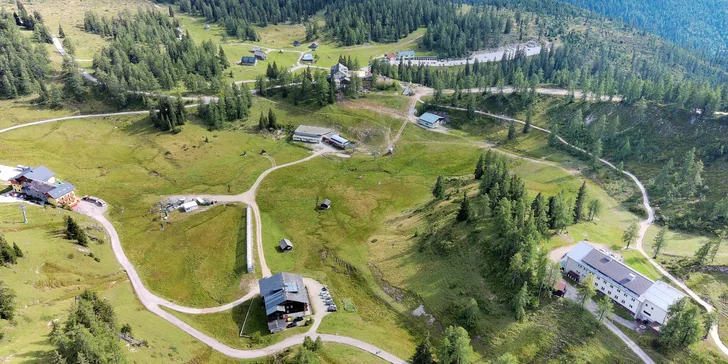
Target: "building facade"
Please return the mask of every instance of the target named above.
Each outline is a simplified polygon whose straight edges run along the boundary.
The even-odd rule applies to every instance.
[[[75,207],[79,201],[75,193],[75,188],[70,182],[63,183],[55,178],[55,174],[43,165],[35,168],[28,168],[22,171],[22,172],[9,180],[14,192],[26,196],[26,198],[37,201],[43,204],[50,204],[54,206],[64,206]]]
[[[437,115],[427,112],[420,116],[418,120],[418,124],[424,127],[429,128],[434,128],[439,125],[443,118],[442,116]]]
[[[561,259],[562,267],[567,276],[579,282],[590,275],[594,275],[594,283],[596,290],[609,297],[617,304],[621,306],[633,315],[636,319],[649,321],[662,325],[668,320],[667,314],[670,306],[686,296],[675,288],[661,281],[655,282],[630,268],[607,251],[598,249],[585,242],[580,242]]]

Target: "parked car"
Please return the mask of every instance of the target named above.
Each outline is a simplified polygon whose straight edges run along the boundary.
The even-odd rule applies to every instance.
[[[330,305],[329,307],[328,305],[327,311],[330,312],[335,312],[337,311],[337,307],[334,305]]]
[[[304,320],[304,317],[300,316],[298,318],[297,316],[294,320],[294,322],[299,322]]]
[[[285,327],[289,328],[293,328],[298,326],[296,325],[298,325],[296,321],[290,323]]]

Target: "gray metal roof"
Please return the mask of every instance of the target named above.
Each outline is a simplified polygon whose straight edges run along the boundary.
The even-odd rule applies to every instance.
[[[255,63],[257,62],[257,58],[253,56],[243,56],[241,59],[241,63]]]
[[[65,195],[75,190],[75,187],[70,183],[66,182],[61,185],[56,187],[47,193],[50,197],[56,199]]]
[[[301,125],[295,130],[295,134],[300,134],[318,137],[334,133],[334,130],[328,128],[313,126]]]
[[[648,290],[653,283],[652,281],[618,261],[607,255],[593,248],[582,260],[582,261],[631,291],[640,296]],[[635,276],[632,280],[630,275]]]
[[[42,165],[35,168],[28,169],[22,172],[13,178],[14,179],[21,178],[19,177],[24,177],[30,180],[46,182],[56,175],[56,174],[43,165]]]
[[[301,275],[282,272],[267,278],[264,278],[259,281],[260,293],[263,298],[265,303],[266,315],[269,315],[278,311],[280,306],[287,301],[299,302],[304,303],[310,306],[308,295]]]
[[[397,56],[413,56],[415,55],[415,51],[413,50],[410,50],[406,51],[401,51],[397,52]]]
[[[329,137],[331,138],[330,139],[342,145],[349,143],[349,141],[339,135],[333,135]]]
[[[443,117],[427,112],[425,113],[418,118],[421,120],[433,124],[437,122],[441,119],[443,119]]]
[[[284,238],[279,242],[280,246],[282,249],[288,247],[293,247],[293,245],[290,240]]]
[[[303,55],[301,59],[303,61],[313,61],[314,59],[313,55],[309,53],[307,53]]]
[[[23,187],[31,190],[36,191],[42,194],[45,194],[51,191],[56,188],[56,186],[42,182],[33,180],[29,182],[23,183]]]

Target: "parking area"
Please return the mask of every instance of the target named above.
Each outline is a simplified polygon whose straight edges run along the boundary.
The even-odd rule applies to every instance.
[[[0,165],[0,184],[5,184],[12,178],[16,176],[22,172],[21,168],[2,165]]]

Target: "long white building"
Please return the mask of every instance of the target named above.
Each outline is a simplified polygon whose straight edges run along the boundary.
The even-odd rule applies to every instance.
[[[655,282],[635,271],[615,258],[606,251],[598,249],[583,241],[574,246],[562,259],[561,264],[566,275],[577,281],[583,280],[590,274],[594,274],[595,288],[631,313],[637,319],[664,324],[667,318],[667,313],[670,306],[686,296],[682,293],[668,284],[660,281]]]

